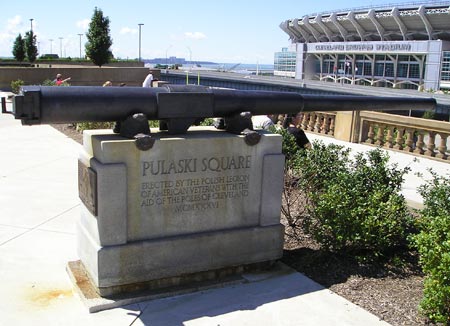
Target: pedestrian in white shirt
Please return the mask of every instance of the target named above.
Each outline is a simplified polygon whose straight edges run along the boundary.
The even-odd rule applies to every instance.
[[[150,72],[146,77],[142,85],[142,87],[152,87],[152,83],[153,79],[154,79],[150,68],[149,72],[150,70]]]

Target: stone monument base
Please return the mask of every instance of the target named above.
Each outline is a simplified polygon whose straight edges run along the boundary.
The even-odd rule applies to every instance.
[[[245,136],[232,134],[209,127],[194,127],[185,135],[172,135],[152,129],[153,147],[140,151],[134,140],[121,137],[108,130],[85,131],[82,151],[79,158],[79,194],[82,201],[80,218],[77,224],[77,244],[80,263],[68,265],[76,284],[89,284],[89,290],[85,296],[111,298],[128,294],[140,299],[139,291],[151,291],[151,296],[170,293],[175,289],[194,291],[205,284],[217,284],[238,279],[241,274],[255,268],[269,265],[283,256],[284,228],[280,222],[281,194],[283,187],[284,156],[281,151],[281,136],[262,131],[259,143],[246,144]]]
[[[87,234],[79,224],[78,245],[85,258],[83,262],[87,268],[89,277],[100,282],[95,282],[98,294],[105,297],[126,292],[132,292],[143,288],[156,289],[181,285],[184,281],[185,275],[201,275],[200,280],[211,280],[222,274],[235,274],[242,271],[239,266],[250,266],[255,263],[275,260],[279,258],[282,251],[284,229],[282,225],[278,225],[241,228],[157,239],[140,241],[115,246],[99,247],[91,243]],[[192,276],[188,276],[187,280],[192,280]]]
[[[140,302],[200,291],[232,285],[246,283],[274,276],[275,275],[286,273],[286,269],[283,264],[270,261],[245,265],[229,267],[208,271],[181,275],[179,276],[127,285],[115,288],[116,293],[108,296],[103,296],[98,293],[98,289],[90,278],[82,262],[79,260],[70,262],[67,264],[67,271],[76,291],[80,296],[83,302],[87,307],[90,313],[98,312]]]

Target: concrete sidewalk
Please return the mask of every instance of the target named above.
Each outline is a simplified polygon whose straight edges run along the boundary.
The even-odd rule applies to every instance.
[[[302,275],[286,267],[270,274],[247,275],[251,282],[145,302],[91,314],[73,291],[66,269],[67,262],[78,259],[75,246],[75,222],[79,215],[79,203],[77,185],[77,161],[80,145],[49,126],[24,127],[10,115],[0,115],[0,294],[0,325],[196,325],[366,325],[389,325],[373,315],[326,289]]]

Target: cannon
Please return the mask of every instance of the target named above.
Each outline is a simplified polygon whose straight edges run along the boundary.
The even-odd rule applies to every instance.
[[[202,119],[218,117],[223,118],[225,122],[223,128],[230,132],[239,133],[252,128],[248,113],[253,115],[274,114],[293,114],[310,111],[341,111],[364,110],[390,111],[395,110],[433,110],[436,104],[435,100],[431,98],[382,97],[364,96],[327,96],[303,95],[293,92],[253,91],[214,88],[192,85],[166,85],[162,87],[151,88],[133,87],[76,87],[28,86],[22,87],[21,94],[14,97],[13,104],[13,113],[16,119],[21,119],[23,125],[87,122],[101,122],[118,121],[115,131],[126,137],[132,137],[137,134],[150,134],[147,120],[161,120],[160,129],[166,130],[171,134],[185,134],[189,127]]]

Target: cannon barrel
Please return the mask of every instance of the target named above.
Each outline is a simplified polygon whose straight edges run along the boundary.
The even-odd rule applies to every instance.
[[[78,87],[26,86],[22,88],[21,94],[14,97],[13,106],[13,113],[16,119],[21,119],[24,125],[60,123],[120,121],[135,113],[144,113],[149,120],[193,119],[212,117],[229,117],[244,112],[250,112],[254,115],[273,114],[293,114],[304,111],[330,111],[373,110],[383,111],[402,110],[433,110],[437,102],[431,98],[385,97],[361,96],[325,96],[303,95],[293,92],[251,91],[212,88],[192,85],[169,85],[165,87],[148,88],[136,87]]]

